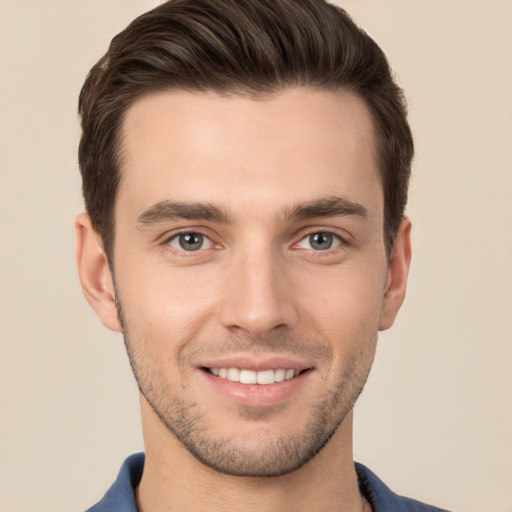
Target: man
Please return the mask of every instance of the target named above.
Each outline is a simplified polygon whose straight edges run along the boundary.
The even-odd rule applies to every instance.
[[[132,368],[140,390],[145,452],[128,458],[112,488],[91,511],[237,510],[406,511],[441,510],[395,495],[375,475],[352,459],[352,408],[366,381],[374,356],[378,331],[391,327],[405,295],[410,258],[410,223],[404,216],[413,147],[402,94],[393,80],[383,52],[342,10],[321,0],[171,0],[134,21],[113,40],[107,53],[90,72],[79,98],[82,129],[79,156],[87,214],[77,217],[77,262],[84,295],[107,327],[123,333]]]

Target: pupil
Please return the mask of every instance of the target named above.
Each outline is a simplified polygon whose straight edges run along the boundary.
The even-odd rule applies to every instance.
[[[203,239],[202,235],[195,233],[187,233],[189,234],[184,234],[180,236],[179,241],[180,245],[184,250],[189,251],[195,250],[200,248],[202,244]]]
[[[316,233],[310,236],[310,242],[311,246],[315,249],[321,250],[325,250],[329,249],[332,245],[333,241],[332,235],[325,233]]]

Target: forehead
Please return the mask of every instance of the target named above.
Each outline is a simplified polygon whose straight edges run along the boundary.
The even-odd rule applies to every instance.
[[[375,139],[372,119],[363,100],[351,93],[322,91],[303,88],[294,88],[263,98],[258,98],[178,91],[167,91],[149,94],[138,99],[127,111],[122,128],[122,145],[121,182],[117,197],[119,209],[125,205],[135,213],[151,204],[171,198],[183,201],[206,201],[224,204],[240,213],[262,205],[269,209],[286,208],[289,202],[307,201],[328,195],[342,195],[382,210],[382,189],[375,156]]]

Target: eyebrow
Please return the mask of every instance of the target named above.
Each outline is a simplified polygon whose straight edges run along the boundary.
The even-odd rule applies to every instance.
[[[200,220],[213,221],[221,223],[228,223],[231,217],[220,207],[210,203],[205,203],[162,201],[155,204],[143,212],[137,219],[137,226],[141,228],[164,221],[181,219],[192,220]]]
[[[368,210],[362,204],[352,201],[345,197],[337,196],[332,196],[298,204],[286,213],[285,217],[291,220],[305,220],[315,218],[330,217],[353,216],[359,217],[365,220],[368,220]]]
[[[170,220],[193,220],[212,221],[224,224],[232,223],[233,219],[223,208],[212,203],[161,201],[150,207],[138,216],[136,223],[139,229]],[[347,198],[338,196],[332,196],[311,201],[299,203],[284,213],[284,218],[291,221],[305,220],[315,218],[349,216],[356,216],[366,220],[368,216],[368,210],[362,205],[352,201]]]

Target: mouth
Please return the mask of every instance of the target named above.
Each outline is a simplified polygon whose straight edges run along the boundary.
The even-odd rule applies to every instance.
[[[227,399],[228,404],[259,409],[292,403],[293,396],[300,396],[301,391],[309,383],[315,382],[312,378],[315,371],[314,365],[307,361],[301,361],[298,357],[276,356],[262,358],[248,356],[243,354],[204,362],[198,368],[205,379],[205,393],[214,392],[210,399],[222,396],[221,400]]]
[[[282,382],[290,380],[309,370],[303,370],[290,368],[268,369],[257,371],[248,369],[233,367],[225,367],[217,368],[213,367],[211,368],[202,368],[206,371],[220,379],[222,379],[243,384],[249,384],[268,385]]]

